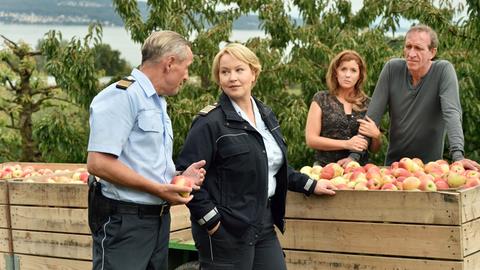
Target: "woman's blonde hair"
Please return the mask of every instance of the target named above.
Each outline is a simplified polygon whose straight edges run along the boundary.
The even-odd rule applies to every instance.
[[[218,52],[213,61],[212,66],[212,79],[220,86],[219,72],[220,66],[220,59],[224,54],[228,54],[245,63],[249,65],[255,75],[255,81],[253,84],[254,86],[261,71],[261,65],[259,60],[255,53],[245,46],[241,44],[237,43],[230,43]]]
[[[356,52],[352,50],[344,50],[335,56],[330,63],[326,76],[326,80],[329,91],[332,95],[337,96],[339,92],[339,86],[336,69],[340,66],[342,62],[354,60],[358,64],[359,68],[359,78],[354,87],[354,92],[349,96],[345,100],[353,104],[352,109],[356,111],[363,111],[367,109],[364,102],[368,98],[363,89],[364,82],[366,81],[367,75],[366,66],[365,62],[361,56]]]

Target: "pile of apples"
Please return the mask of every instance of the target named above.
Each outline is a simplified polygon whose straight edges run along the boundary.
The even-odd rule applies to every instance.
[[[18,164],[14,164],[16,165],[8,165],[1,169],[0,170],[0,179],[15,179],[22,178],[39,176],[44,175],[53,175],[55,172],[50,169],[46,168],[39,169],[37,170],[32,166],[27,166],[23,167]]]
[[[86,183],[88,179],[89,174],[85,168],[80,168],[73,171],[68,169],[60,170],[52,170],[48,168],[42,168],[36,169],[32,166],[25,166],[23,167],[18,164],[6,166],[0,170],[0,179],[4,180],[9,179],[23,179],[24,182],[35,182],[58,183]]]
[[[332,163],[328,164],[324,167],[318,166],[303,166],[299,172],[309,175],[310,178],[320,181],[327,181],[335,186],[339,189],[362,190],[402,190],[425,191],[433,191],[449,189],[466,188],[472,187],[480,185],[480,172],[473,170],[466,170],[460,162],[454,162],[450,164],[444,160],[440,160],[429,162],[425,164],[419,158],[412,158],[404,157],[400,161],[392,163],[390,167],[379,167],[371,163],[361,166],[358,162],[354,161],[349,162],[344,168],[336,163]]]

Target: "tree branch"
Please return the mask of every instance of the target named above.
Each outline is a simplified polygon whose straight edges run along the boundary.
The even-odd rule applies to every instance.
[[[21,71],[12,64],[14,63],[11,63],[8,59],[4,59],[4,62],[7,63],[7,64],[15,73],[19,74],[20,72]]]
[[[57,85],[53,85],[51,86],[50,86],[42,88],[36,89],[33,93],[32,91],[32,96],[38,94],[44,93],[48,93],[50,90],[59,89],[61,88]]]
[[[42,55],[42,52],[40,51],[31,51],[33,52],[29,52],[25,55],[30,56],[35,56]]]
[[[9,78],[7,77],[6,79],[12,90],[17,91],[17,89],[13,84]]]
[[[48,96],[43,98],[42,98],[37,101],[38,102],[33,103],[34,108],[35,107],[39,107],[44,101],[49,100],[56,100],[68,103],[69,104],[73,105],[77,107],[81,107],[81,106],[75,103],[70,101],[71,100],[55,97]]]
[[[5,41],[11,45],[16,48],[18,48],[18,45],[14,42],[3,35],[1,33],[0,35]]]

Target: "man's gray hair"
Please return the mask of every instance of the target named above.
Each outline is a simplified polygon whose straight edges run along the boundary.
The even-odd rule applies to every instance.
[[[429,49],[436,48],[438,48],[439,42],[437,34],[433,29],[426,25],[422,24],[417,24],[419,25],[412,26],[407,32],[405,36],[406,37],[409,33],[414,32],[425,32],[428,34],[429,34],[431,41],[429,45]]]
[[[142,64],[148,61],[154,61],[164,56],[169,55],[174,55],[178,57],[181,62],[187,58],[187,52],[186,47],[191,47],[190,43],[184,37],[177,33],[172,31],[165,30],[163,31],[156,31],[151,34],[144,42],[141,49],[142,55]]]

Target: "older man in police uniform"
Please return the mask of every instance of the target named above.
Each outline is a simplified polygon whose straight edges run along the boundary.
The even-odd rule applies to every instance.
[[[107,87],[94,98],[90,108],[90,134],[88,148],[88,171],[100,178],[100,182],[92,181],[91,189],[96,188],[96,192],[89,192],[89,224],[92,231],[93,243],[93,269],[150,270],[167,269],[170,222],[169,205],[188,203],[193,197],[183,197],[178,194],[184,192],[191,192],[192,188],[177,186],[169,183],[177,173],[172,159],[173,133],[170,119],[167,113],[167,104],[164,96],[172,96],[178,93],[180,86],[188,77],[188,68],[194,58],[188,42],[177,33],[170,31],[153,32],[142,45],[142,64],[138,69],[134,69],[129,77]],[[195,182],[194,188],[198,189],[203,180],[205,172],[203,168],[205,161],[197,161],[182,173]]]

